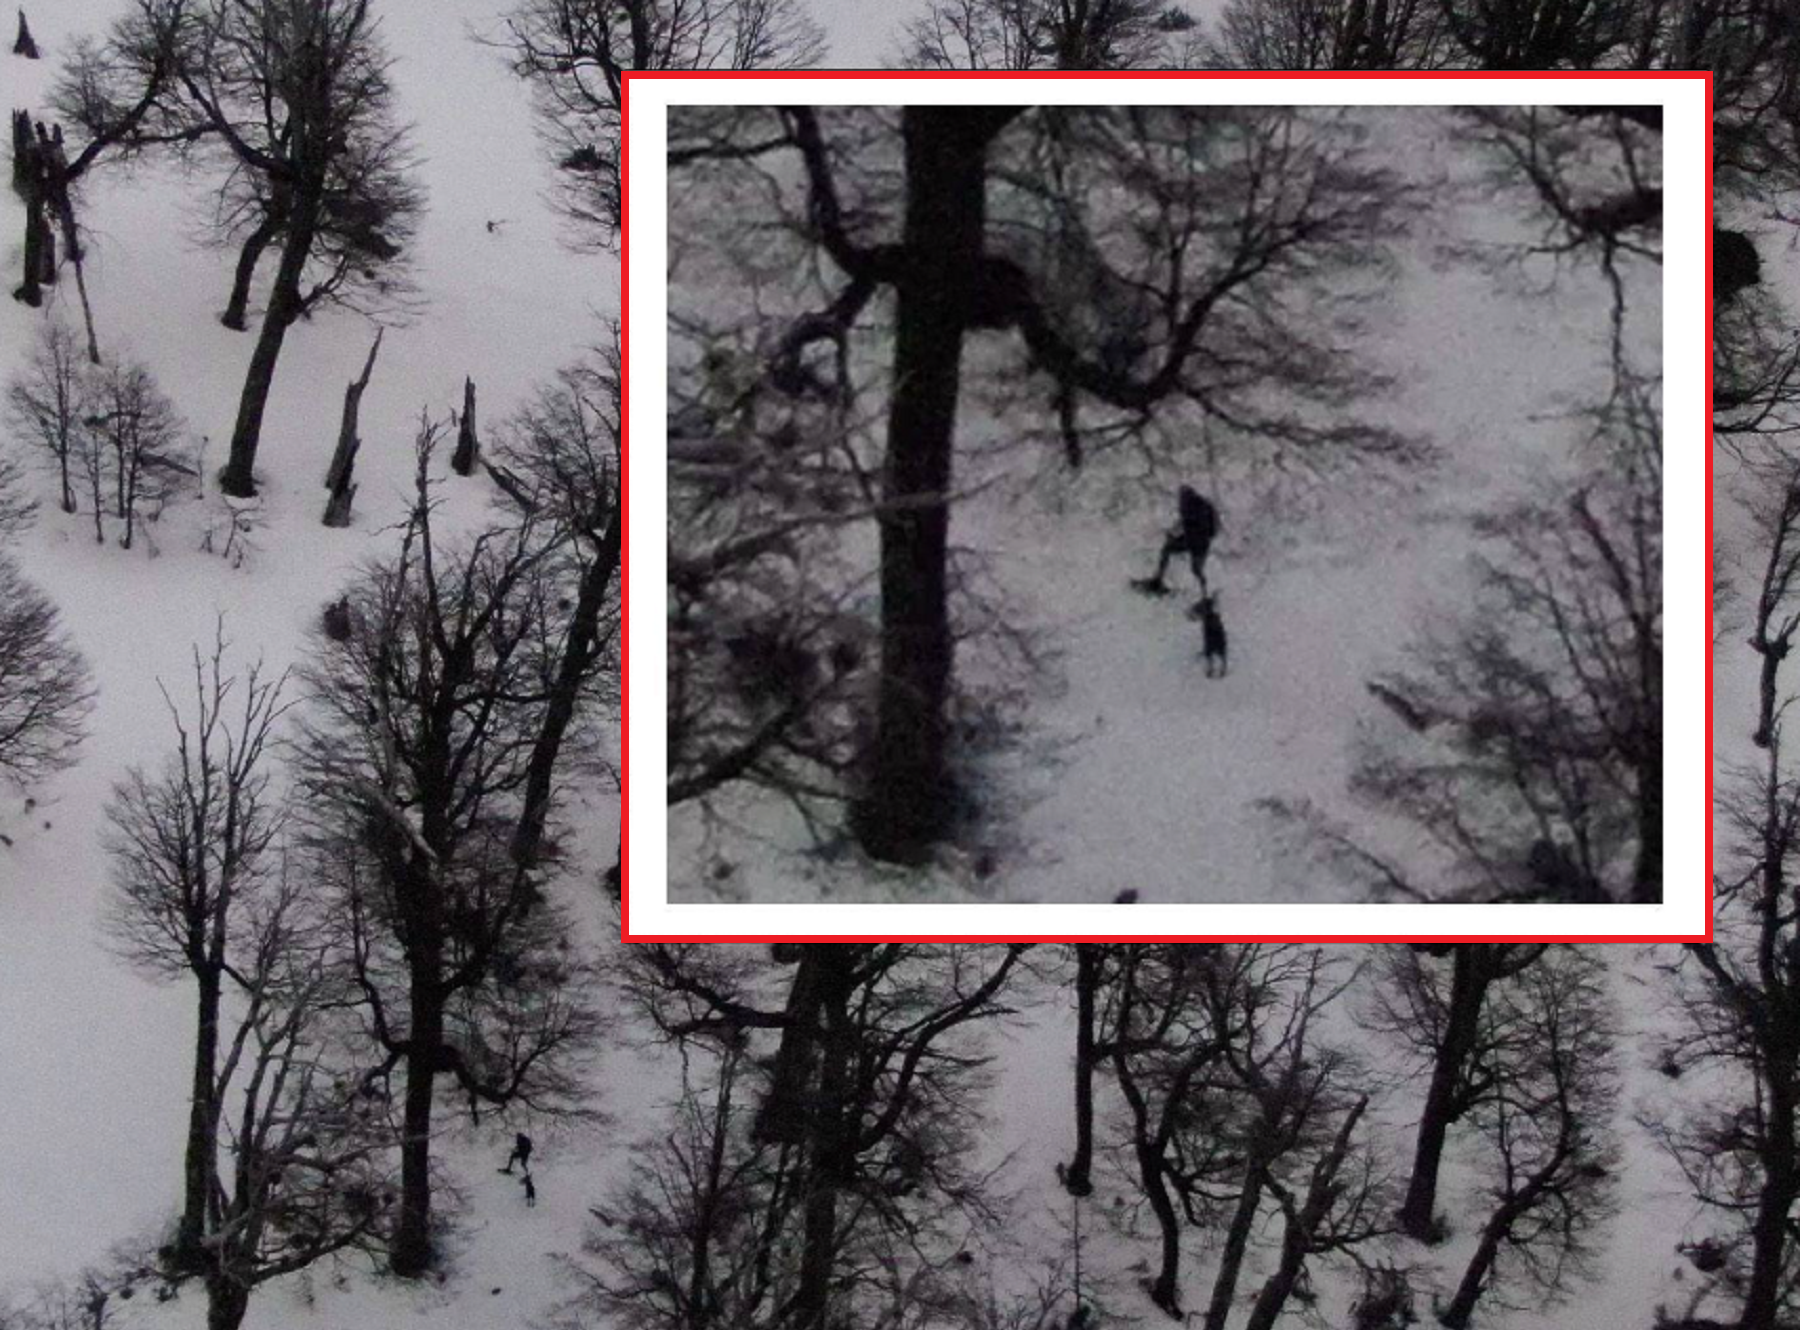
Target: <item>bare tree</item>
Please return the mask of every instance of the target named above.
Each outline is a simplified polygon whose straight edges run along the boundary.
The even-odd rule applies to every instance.
[[[1647,33],[1643,25],[1644,7],[1625,0],[1549,0],[1544,4],[1527,0],[1440,0],[1444,26],[1473,67],[1498,70],[1607,67],[1641,53]]]
[[[1185,31],[1182,10],[1161,0],[935,0],[923,15],[909,22],[898,65],[912,68],[1028,70],[1035,69],[1097,70],[1143,68],[1159,62],[1171,35]]]
[[[1120,948],[1118,973],[1106,997],[1104,1027],[1111,1070],[1125,1103],[1130,1170],[1156,1222],[1162,1256],[1148,1290],[1153,1302],[1174,1320],[1182,1317],[1180,1267],[1182,1237],[1187,1226],[1220,1224],[1223,1230],[1203,1324],[1222,1330],[1236,1305],[1252,1239],[1271,1209],[1282,1216],[1282,1252],[1252,1307],[1252,1324],[1270,1326],[1299,1286],[1310,1258],[1353,1248],[1384,1231],[1381,1181],[1364,1152],[1351,1146],[1367,1100],[1351,1089],[1356,1068],[1311,1034],[1314,1018],[1341,990],[1329,964],[1317,949],[1132,944]]]
[[[1545,955],[1547,943],[1453,943],[1389,947],[1382,953],[1379,984],[1369,1010],[1369,1026],[1428,1066],[1429,1078],[1415,1133],[1412,1166],[1398,1218],[1401,1229],[1416,1240],[1431,1241],[1442,1235],[1436,1208],[1440,1168],[1450,1131],[1499,1089],[1495,1073],[1516,1033],[1488,1013],[1489,996],[1497,987],[1517,978]]]
[[[334,1046],[334,1016],[354,1001],[354,989],[317,917],[309,917],[307,883],[284,872],[271,891],[243,904],[245,935],[234,963],[238,1011],[224,1044],[218,1078],[221,1106],[236,1091],[236,1112],[221,1112],[219,1136],[228,1165],[215,1173],[212,1197],[215,1225],[202,1244],[208,1330],[238,1330],[255,1288],[351,1248],[372,1248],[394,1193],[390,1164],[393,1127],[365,1083],[346,1069],[341,1048]]]
[[[93,434],[83,447],[85,463],[92,469],[103,459],[111,464],[112,513],[121,526],[119,541],[122,548],[132,548],[139,519],[158,520],[164,505],[177,492],[182,477],[194,477],[198,472],[182,442],[185,428],[173,405],[141,363],[114,360],[92,374],[81,426]]]
[[[515,73],[529,81],[535,95],[544,139],[558,168],[563,209],[588,244],[610,249],[620,224],[619,132],[623,73],[633,70],[800,68],[815,64],[823,53],[823,33],[797,0],[626,0],[622,5],[596,0],[524,0],[506,19],[506,34],[497,42],[510,53]]]
[[[116,788],[107,811],[114,892],[108,922],[114,948],[134,966],[163,981],[191,977],[196,987],[196,1014],[181,1216],[174,1245],[175,1265],[186,1272],[202,1269],[221,1222],[216,1200],[222,1098],[231,1073],[221,1062],[222,1008],[229,989],[244,982],[244,948],[256,949],[260,940],[246,941],[241,916],[254,915],[272,883],[270,851],[283,823],[283,810],[271,791],[266,751],[286,707],[281,695],[287,676],[269,678],[258,661],[240,676],[228,670],[222,622],[208,657],[194,649],[192,709],[163,694],[176,735],[175,750],[157,770],[132,769]]]
[[[245,260],[252,270],[261,244],[280,242],[280,256],[242,393],[221,488],[236,498],[255,494],[254,466],[264,410],[287,329],[321,298],[347,296],[352,283],[399,256],[420,202],[416,187],[408,182],[405,131],[397,126],[389,68],[367,0],[209,0],[185,12],[180,26],[179,79],[192,134],[221,144],[231,165],[225,194],[246,188],[263,219],[252,229]]]
[[[540,854],[529,868],[509,855],[555,670],[546,546],[533,523],[483,532],[461,549],[442,548],[434,531],[428,469],[438,429],[427,425],[421,432],[417,496],[397,555],[370,568],[344,598],[350,633],[321,643],[304,675],[309,697],[297,753],[299,780],[310,804],[316,860],[345,917],[367,1032],[381,1053],[383,1073],[405,1065],[401,1206],[391,1234],[390,1264],[397,1274],[416,1277],[432,1262],[432,1140],[436,1087],[449,1076],[473,1101],[573,1112],[582,1096],[576,1076],[595,1024],[581,991],[585,966],[544,886],[555,861]]]
[[[19,460],[8,453],[0,453],[0,546],[28,529],[36,517],[38,504],[29,491],[27,469]]]
[[[567,744],[586,715],[611,714],[617,702],[617,644],[623,608],[619,583],[623,534],[621,371],[616,327],[611,341],[588,362],[566,369],[507,425],[494,462],[485,463],[520,520],[537,523],[546,534],[545,575],[560,588],[553,631],[560,638],[552,677],[528,764],[519,817],[509,853],[525,869],[536,867],[555,793],[556,775]]]
[[[765,1222],[780,1228],[766,1239],[792,1263],[782,1271],[773,1319],[796,1330],[824,1330],[892,1282],[872,1275],[883,1263],[871,1253],[900,1251],[902,1279],[954,1254],[952,1220],[967,1225],[992,1217],[980,1178],[972,1174],[967,1160],[981,1057],[967,1045],[967,1035],[1004,1013],[1007,987],[1027,946],[778,945],[769,961],[792,971],[784,1002],[770,1002],[758,992],[765,969],[745,953],[653,944],[632,950],[640,1000],[670,1037],[736,1040],[769,1030],[779,1037],[751,1133],[765,1146],[791,1150],[800,1175]]]
[[[777,1241],[798,1197],[802,1178],[799,1151],[762,1142],[751,1131],[754,1074],[746,1038],[725,1039],[684,1051],[681,1096],[669,1109],[674,1129],[659,1128],[637,1156],[629,1179],[594,1210],[595,1222],[584,1237],[582,1255],[567,1262],[581,1289],[563,1309],[565,1321],[574,1328],[586,1325],[596,1313],[633,1330],[691,1330],[764,1323],[788,1296],[792,1272],[776,1259]],[[713,1068],[709,1080],[701,1080],[693,1061]]]
[[[1485,546],[1475,561],[1474,610],[1422,635],[1408,668],[1383,675],[1370,689],[1405,719],[1405,728],[1365,734],[1350,786],[1357,802],[1400,818],[1423,833],[1423,842],[1389,850],[1310,807],[1270,806],[1308,833],[1308,845],[1330,869],[1377,895],[1424,899],[1657,901],[1662,890],[1660,427],[1647,397],[1630,388],[1599,419],[1578,478],[1546,487],[1546,494],[1478,524]]]
[[[1221,14],[1216,37],[1209,38],[1204,52],[1208,64],[1222,68],[1269,69],[1350,69],[1433,68],[1446,57],[1440,0],[1230,0]]]
[[[78,456],[78,434],[90,410],[91,387],[86,377],[73,330],[54,317],[45,321],[31,359],[17,372],[7,387],[7,420],[14,430],[38,448],[44,461],[54,468],[60,483],[60,507],[65,514],[78,511],[72,480],[72,464]]]
[[[1689,1248],[1702,1279],[1696,1304],[1705,1296],[1723,1303],[1742,1330],[1780,1324],[1800,1309],[1800,1256],[1791,1217],[1800,1195],[1800,961],[1792,906],[1800,795],[1785,743],[1785,718],[1792,692],[1783,675],[1795,620],[1795,572],[1800,563],[1800,469],[1777,448],[1758,449],[1744,479],[1749,531],[1742,548],[1749,647],[1760,665],[1761,681],[1750,717],[1718,719],[1718,742],[1751,726],[1756,740],[1753,761],[1727,767],[1717,782],[1713,814],[1720,829],[1713,869],[1713,942],[1688,945],[1681,963],[1667,966],[1680,1025],[1662,1059],[1671,1076],[1706,1070],[1704,1095],[1677,1094],[1645,1116],[1702,1207],[1703,1229]]]
[[[1492,1207],[1482,1225],[1476,1247],[1449,1302],[1438,1310],[1438,1320],[1452,1330],[1465,1330],[1480,1299],[1502,1306],[1516,1305],[1515,1284],[1534,1290],[1531,1302],[1542,1309],[1568,1298],[1574,1280],[1588,1276],[1612,1211],[1618,1152],[1611,1123],[1618,1097],[1616,1054],[1618,1027],[1600,962],[1577,949],[1565,948],[1549,954],[1499,993],[1488,1017],[1518,1032],[1506,1041],[1508,1066],[1491,1071],[1499,1083],[1473,1115],[1493,1158],[1487,1191]]]
[[[57,607],[23,576],[11,559],[0,554],[0,775],[20,786],[34,783],[73,763],[95,693],[87,665],[62,627]]]
[[[416,296],[408,271],[410,247],[425,200],[413,173],[417,162],[406,130],[368,126],[331,159],[296,312],[301,318],[328,304],[379,318],[408,315],[416,308]],[[235,157],[217,194],[208,232],[219,244],[239,244],[230,294],[220,320],[225,327],[245,330],[252,287],[259,263],[271,246],[281,245],[291,219],[294,201],[287,174],[247,164]]]

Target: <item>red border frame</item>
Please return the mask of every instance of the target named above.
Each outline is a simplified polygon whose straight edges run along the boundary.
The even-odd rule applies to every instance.
[[[1712,571],[1712,399],[1712,151],[1713,83],[1711,71],[1151,71],[947,71],[852,69],[705,71],[674,70],[626,71],[621,82],[620,180],[621,348],[621,735],[628,736],[629,660],[628,558],[629,354],[629,94],[633,81],[652,79],[787,79],[866,75],[886,79],[1176,79],[1327,78],[1455,80],[1509,78],[1587,79],[1702,78],[1705,88],[1705,343],[1707,612],[1708,642],[1713,634]],[[1713,930],[1712,858],[1713,854],[1713,664],[1710,650],[1706,662],[1706,787],[1708,810],[1706,829],[1706,930],[1703,935],[1369,934],[1016,935],[974,934],[877,935],[705,934],[631,934],[629,922],[629,740],[621,743],[620,863],[621,937],[624,942],[764,943],[780,941],[843,942],[887,941],[1001,943],[1157,941],[1176,942],[1305,942],[1320,943],[1545,941],[1636,943],[1711,941]]]

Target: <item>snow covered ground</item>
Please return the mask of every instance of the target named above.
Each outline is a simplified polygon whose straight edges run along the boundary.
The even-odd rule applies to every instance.
[[[342,575],[386,542],[408,486],[412,430],[421,407],[443,416],[473,373],[490,423],[590,340],[617,296],[614,265],[560,248],[522,90],[461,25],[494,23],[492,0],[386,4],[401,104],[418,125],[431,201],[419,242],[426,311],[416,327],[388,334],[363,410],[362,490],[354,529],[328,532],[317,521],[343,384],[359,370],[371,329],[336,312],[295,329],[282,356],[262,454],[268,517],[252,559],[239,570],[197,549],[205,508],[175,507],[140,551],[95,546],[77,520],[46,512],[17,553],[55,600],[96,671],[101,700],[80,763],[35,808],[1,802],[0,965],[0,1304],[102,1260],[114,1243],[139,1241],[169,1219],[178,1182],[191,1008],[184,987],[152,987],[106,953],[96,926],[106,877],[99,845],[103,799],[127,765],[159,758],[168,734],[155,681],[179,679],[219,614],[238,653],[292,662]],[[1148,558],[1165,515],[1150,496],[1124,521],[1077,496],[1061,513],[1021,497],[959,514],[959,537],[994,551],[1013,592],[1059,645],[1064,687],[1032,719],[1044,735],[1073,740],[1068,766],[1038,786],[1021,770],[1022,842],[1052,848],[1006,888],[1042,899],[1123,885],[1103,870],[1115,830],[1131,825],[1156,856],[1148,871],[1177,884],[1198,852],[1219,868],[1205,888],[1281,893],[1242,806],[1261,794],[1339,785],[1347,729],[1368,706],[1359,681],[1382,663],[1417,604],[1455,585],[1456,526],[1468,496],[1493,494],[1561,440],[1554,423],[1496,429],[1584,385],[1564,346],[1598,336],[1587,279],[1572,272],[1552,302],[1502,297],[1487,273],[1430,274],[1423,237],[1390,317],[1405,388],[1395,419],[1429,423],[1450,462],[1398,524],[1386,510],[1359,513],[1316,538],[1232,522],[1220,561],[1238,669],[1221,684],[1199,678],[1191,630],[1174,606],[1128,598],[1122,581]],[[625,1044],[636,1031],[622,1018],[595,1092],[610,1120],[560,1132],[536,1123],[540,1204],[527,1211],[515,1181],[495,1173],[514,1123],[449,1127],[443,1164],[456,1226],[444,1282],[405,1286],[348,1263],[284,1281],[253,1299],[253,1330],[375,1330],[414,1325],[473,1330],[537,1325],[566,1292],[556,1258],[578,1247],[591,1205],[662,1122],[671,1069]],[[205,183],[149,167],[125,177],[104,171],[87,190],[91,282],[102,341],[145,359],[199,435],[226,437],[250,341],[217,325],[232,257],[189,243]],[[991,1147],[1019,1192],[1019,1235],[1052,1243],[1067,1205],[1050,1174],[1068,1144],[1068,1022],[1060,1007],[1041,1011],[1000,1040]],[[1562,1310],[1487,1318],[1502,1330],[1642,1327],[1673,1289],[1674,1239],[1690,1215],[1678,1186],[1637,1136],[1601,1279]],[[46,62],[0,58],[0,102],[33,106],[72,34],[97,30],[118,10],[113,0],[65,0],[30,12]],[[158,1307],[146,1291],[110,1309],[108,1325],[183,1330],[205,1321],[198,1290]],[[889,50],[886,30],[846,4],[836,23],[846,63],[873,62]],[[0,300],[0,379],[27,353],[39,314]],[[1101,1237],[1092,1259],[1127,1290],[1146,1241]],[[1619,987],[1634,1021],[1652,1024],[1638,958],[1619,950]],[[20,205],[0,193],[0,258],[15,272]],[[1195,782],[1219,751],[1238,755],[1231,785]],[[1120,1187],[1109,1177],[1083,1218],[1092,1233]],[[1146,1299],[1126,1295],[1118,1314],[1158,1323]],[[484,497],[448,487],[453,509],[469,515]],[[1488,206],[1471,195],[1432,228]],[[598,810],[595,843],[611,844],[610,812]],[[1408,1257],[1455,1267],[1458,1249]],[[1632,1096],[1659,1094],[1661,1084],[1640,1072]],[[1642,1068],[1647,1045],[1633,1042],[1626,1063]],[[1206,1270],[1192,1261],[1190,1303]],[[596,930],[613,922],[594,901]]]

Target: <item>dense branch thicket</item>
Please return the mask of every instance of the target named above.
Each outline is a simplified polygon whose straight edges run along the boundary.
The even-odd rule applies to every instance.
[[[496,42],[509,52],[515,72],[531,84],[544,140],[558,171],[558,198],[581,243],[610,249],[620,225],[620,110],[623,73],[633,70],[803,68],[817,63],[823,52],[822,31],[796,0],[525,0],[506,19],[506,34]]]
[[[21,573],[10,558],[0,553],[0,777],[16,785],[31,785],[73,763],[95,695],[88,666],[61,623],[57,607]]]

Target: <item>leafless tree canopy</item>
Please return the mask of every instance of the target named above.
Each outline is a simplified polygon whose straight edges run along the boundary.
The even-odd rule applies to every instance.
[[[531,82],[544,140],[559,173],[559,199],[581,243],[610,249],[620,224],[619,117],[623,73],[632,70],[799,68],[817,64],[823,50],[821,29],[795,0],[626,0],[622,5],[598,0],[526,0],[506,19],[506,32],[499,42],[511,55],[515,72]]]
[[[10,558],[0,553],[0,775],[18,786],[34,783],[72,763],[94,698],[90,670],[61,624],[58,610],[44,594],[27,580]]]

